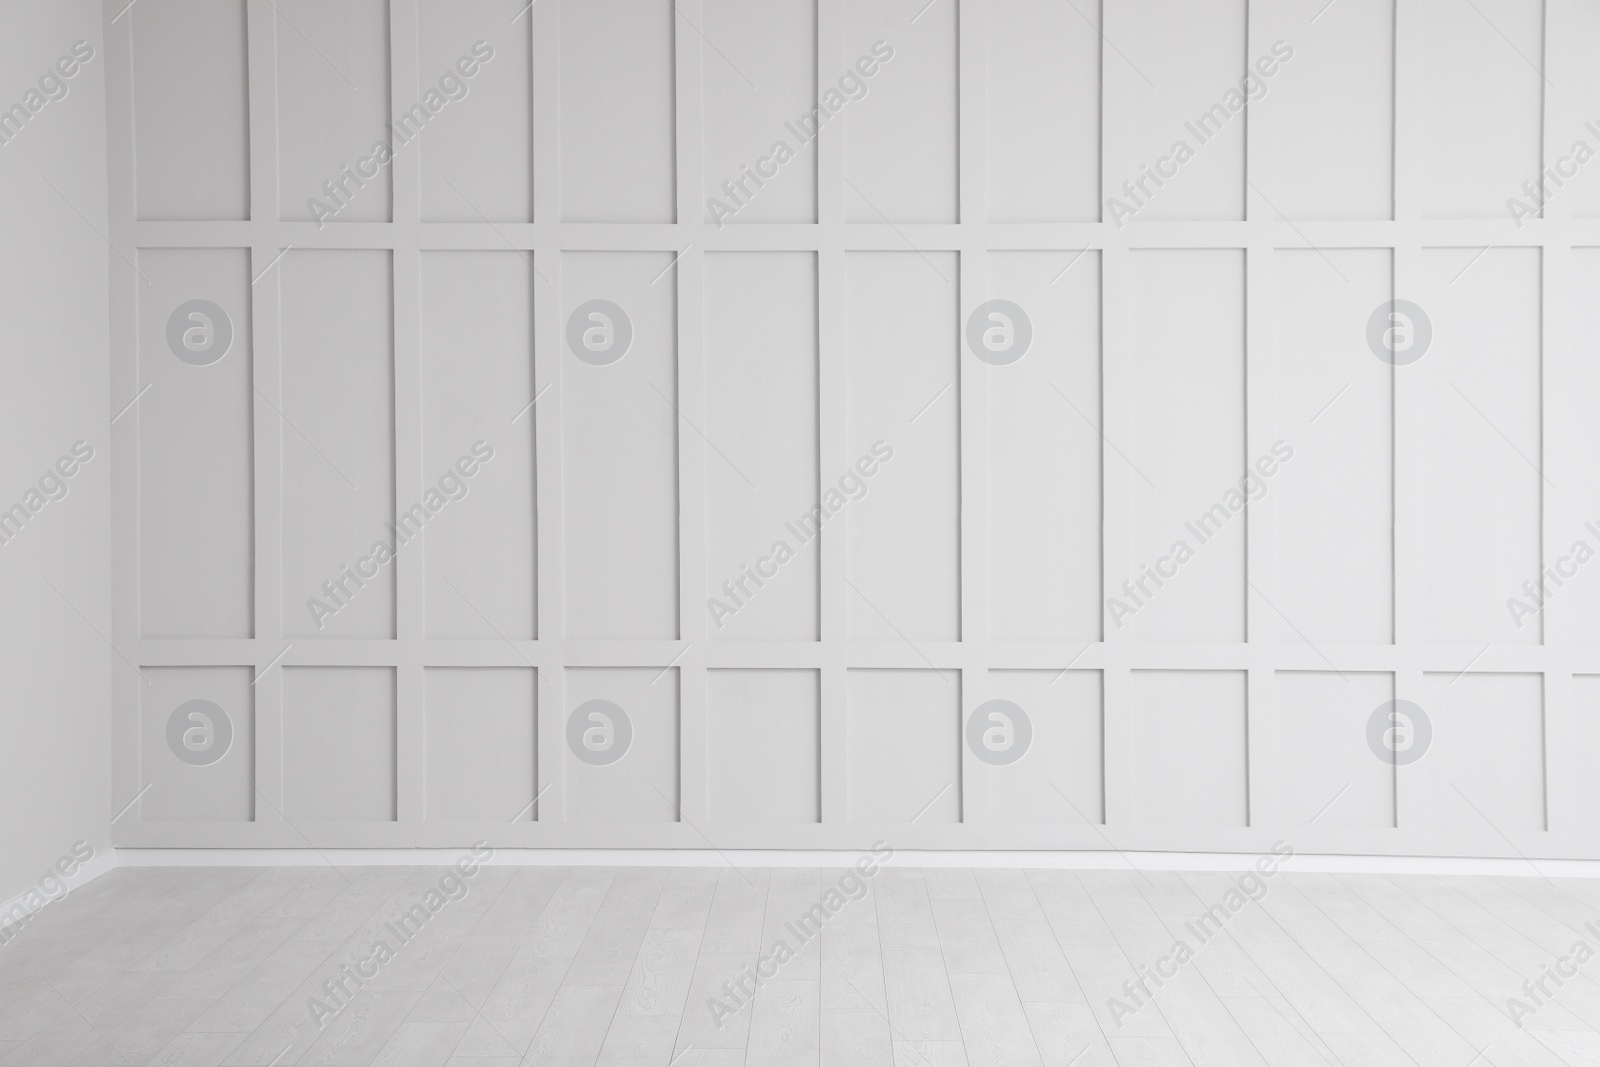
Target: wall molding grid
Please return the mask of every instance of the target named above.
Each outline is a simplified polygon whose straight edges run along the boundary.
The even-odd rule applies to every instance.
[[[1596,318],[1582,297],[1600,277],[1600,194],[1577,182],[1518,225],[1503,203],[1584,130],[1600,78],[1584,61],[1600,20],[1575,0],[1527,4],[1237,2],[1177,17],[1155,0],[1106,0],[1057,11],[1020,0],[795,5],[811,34],[779,39],[721,0],[645,2],[353,0],[333,15],[302,2],[107,1],[114,410],[137,400],[110,426],[115,500],[115,799],[117,848],[386,848],[845,849],[1259,851],[1283,837],[1304,853],[1581,859],[1600,845],[1600,802],[1579,786],[1600,748],[1600,579],[1582,572],[1525,628],[1511,627],[1504,603],[1600,520],[1600,479],[1584,468]],[[705,600],[836,480],[879,438],[897,454],[823,532],[747,640],[718,636]],[[745,71],[775,98],[827,90],[882,38],[896,51],[796,161],[727,226],[708,222],[706,199],[783,131]],[[336,576],[478,438],[497,449],[465,500],[451,503],[324,635],[307,629],[305,575]],[[1280,440],[1296,449],[1267,493],[1122,629],[1101,608]],[[336,219],[319,228],[301,204],[481,38],[496,54]],[[1279,39],[1294,45],[1260,98],[1120,226],[1105,205]],[[636,349],[610,368],[580,362],[565,339],[576,302],[626,289]],[[568,714],[589,699],[633,700],[634,751],[612,766],[582,763],[567,745]],[[1387,299],[1417,300],[1432,316],[1433,350],[1414,366],[1388,367],[1366,349],[1367,313]],[[1012,766],[989,766],[963,741],[969,714],[997,697],[1031,707],[1035,750]],[[987,365],[961,338],[977,306],[998,297],[1031,309],[1036,349],[1012,366]],[[215,366],[190,366],[167,350],[168,311],[192,296],[225,307],[235,348]],[[229,754],[206,766],[173,758],[166,731],[174,708],[197,697],[232,706]],[[1400,766],[1367,752],[1368,716],[1387,698],[1428,708],[1433,756]],[[670,475],[670,511],[631,479],[632,469]],[[744,492],[746,468],[810,498]],[[800,278],[765,307],[749,286]],[[805,456],[783,452],[783,429],[811,432]],[[240,48],[193,49],[203,29]],[[475,357],[527,343],[522,362]]]

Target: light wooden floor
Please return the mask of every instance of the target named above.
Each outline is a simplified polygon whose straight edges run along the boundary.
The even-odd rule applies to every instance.
[[[1516,1027],[1506,1004],[1583,940],[1600,949],[1600,882],[1527,878],[1280,874],[1203,944],[1185,925],[1225,898],[1236,877],[1224,874],[923,869],[889,866],[719,1029],[706,1003],[780,938],[842,875],[838,870],[485,867],[361,988],[320,1028],[307,1001],[380,938],[400,943],[387,924],[425,898],[444,868],[119,869],[74,891],[0,948],[0,1065],[170,1065],[711,1065],[841,1064],[850,1066],[1296,1064],[1544,1065],[1600,1063],[1600,958],[1589,961]],[[1133,1016],[1114,1019],[1107,1002],[1164,958],[1180,936],[1194,953]]]

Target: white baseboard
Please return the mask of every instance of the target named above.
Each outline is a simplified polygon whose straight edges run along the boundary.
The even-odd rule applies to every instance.
[[[1173,871],[1243,871],[1255,863],[1255,855],[1228,853],[1074,851],[932,851],[897,849],[890,864],[899,867],[1004,868]],[[820,850],[534,849],[496,848],[491,864],[507,866],[807,867],[844,867],[854,864],[861,852]],[[115,850],[115,865],[134,867],[231,866],[341,866],[448,865],[462,857],[463,849],[186,849],[122,848]],[[1281,868],[1292,873],[1357,873],[1600,878],[1600,860],[1521,860],[1513,859],[1296,854]]]

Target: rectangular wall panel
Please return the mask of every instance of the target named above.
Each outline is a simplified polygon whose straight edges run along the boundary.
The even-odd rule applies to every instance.
[[[1276,737],[1272,767],[1286,818],[1294,825],[1351,828],[1391,828],[1396,825],[1395,756],[1392,747],[1373,748],[1368,729],[1375,713],[1394,700],[1394,676],[1388,672],[1282,671],[1273,675],[1274,705],[1278,710],[1271,725]]]
[[[567,253],[561,261],[563,479],[586,488],[564,498],[568,637],[578,639],[671,639],[678,634],[677,509],[677,442],[678,438],[675,281],[668,253]]]
[[[1248,824],[1249,800],[1247,747],[1246,674],[1241,671],[1139,671],[1132,672],[1130,689],[1131,711],[1133,822],[1145,826],[1244,826]]]
[[[236,220],[250,217],[246,9],[245,0],[149,0],[123,16],[131,21],[137,218],[169,220]]]
[[[1600,453],[1600,421],[1593,417],[1595,397],[1600,397],[1600,302],[1587,297],[1600,290],[1600,247],[1574,248],[1567,264],[1566,292],[1549,294],[1560,305],[1568,323],[1566,336],[1552,335],[1546,366],[1551,387],[1546,394],[1548,424],[1555,435],[1546,472],[1563,490],[1548,496],[1545,567],[1554,569],[1562,584],[1547,579],[1542,585],[1532,574],[1525,577],[1528,587],[1506,592],[1516,606],[1507,605],[1517,630],[1528,630],[1548,614],[1551,620],[1546,639],[1549,643],[1600,645],[1600,567],[1593,565],[1600,556],[1600,467],[1590,459]]]
[[[1388,219],[1393,214],[1394,100],[1394,0],[1373,0],[1324,6],[1327,0],[1297,0],[1291,3],[1266,4],[1251,13],[1257,38],[1273,43],[1266,56],[1250,56],[1252,134],[1263,145],[1250,180],[1259,188],[1267,217],[1297,220]]]
[[[1540,0],[1476,0],[1469,6],[1446,0],[1426,0],[1404,7],[1416,72],[1407,83],[1420,89],[1420,98],[1408,102],[1417,114],[1410,146],[1420,170],[1415,189],[1423,217],[1444,219],[1507,218],[1506,198],[1519,195],[1523,181],[1537,181],[1541,166],[1541,107],[1546,89],[1543,71],[1544,3]]]
[[[850,222],[955,222],[958,216],[958,2],[925,5],[925,0],[888,0],[879,4],[852,4],[844,7],[844,66],[818,89],[817,109],[830,113],[829,124],[845,123],[845,219]],[[854,76],[872,69],[878,72],[869,79]]]
[[[389,6],[386,0],[357,0],[330,6],[318,0],[276,0],[280,31],[277,38],[280,218],[288,221],[347,222],[387,221],[391,218],[392,172],[373,148],[380,141],[394,145],[390,131]],[[304,37],[293,27],[306,26]]]
[[[1006,322],[1007,312],[975,313],[983,330],[1004,329],[1031,331],[1029,346],[1018,361],[1000,366],[970,366],[988,379],[989,635],[1000,640],[1096,641],[1101,635],[1102,444],[1098,428],[1101,412],[1100,255],[1096,252],[1066,252],[991,253],[987,258],[988,293],[1019,306],[1027,325]]]
[[[868,490],[854,500],[836,488],[824,492],[821,505],[831,512],[847,512],[848,634],[855,640],[954,640],[960,637],[959,543],[959,426],[955,258],[954,254],[853,253],[847,257],[849,374],[848,435],[850,462],[878,460],[878,472]]]
[[[960,822],[962,817],[961,746],[961,680],[959,672],[948,670],[849,670],[847,678],[847,724],[846,769],[848,817],[850,822],[894,825]]]
[[[713,638],[810,641],[819,638],[818,536],[804,521],[819,499],[817,452],[818,441],[816,256],[810,253],[718,253],[706,259],[705,434],[715,446],[705,451],[707,558],[705,599]],[[857,474],[850,484],[871,482]]]
[[[981,759],[968,761],[967,822],[1003,826],[1039,823],[1078,825],[1101,825],[1104,821],[1103,679],[1100,671],[1003,671],[989,672],[989,700],[1010,701],[1026,715],[1031,740],[1015,762],[992,764]],[[994,719],[984,712],[987,702],[968,713],[977,716],[984,729],[1012,730],[1010,744],[1020,743],[1017,724]],[[966,740],[970,755],[975,755],[969,729]],[[996,743],[1009,740],[1002,734],[996,736]]]
[[[403,102],[406,109],[416,102],[443,101],[438,121],[430,121],[418,144],[421,162],[421,217],[427,221],[478,222],[532,222],[532,196],[531,39],[525,0],[422,0],[418,5],[418,82],[416,99]]]
[[[430,668],[425,673],[427,728],[426,760],[426,814],[431,819],[475,819],[506,823],[534,819],[533,803],[537,793],[536,728],[536,672],[529,668]]]
[[[250,667],[145,667],[141,699],[141,777],[150,790],[139,801],[139,819],[149,821],[250,822],[255,809],[255,729],[253,673]]]
[[[1151,250],[1132,253],[1132,349],[1129,372],[1129,442],[1122,476],[1132,490],[1131,545],[1123,584],[1106,590],[1109,627],[1141,641],[1242,641],[1245,635],[1245,546],[1248,487],[1240,488],[1252,458],[1244,450],[1244,255],[1236,250]]]
[[[283,671],[283,816],[289,820],[391,822],[396,816],[396,675],[393,667],[285,667]]]
[[[1274,387],[1273,438],[1292,451],[1288,458],[1270,457],[1258,507],[1273,516],[1275,533],[1272,601],[1282,613],[1268,609],[1261,621],[1277,631],[1279,640],[1348,643],[1385,643],[1394,640],[1394,367],[1369,350],[1368,321],[1392,293],[1392,253],[1386,249],[1280,249],[1272,254],[1277,309],[1272,357]]]
[[[1600,137],[1590,125],[1600,128],[1600,115],[1596,115],[1593,101],[1600,99],[1600,66],[1592,61],[1592,43],[1600,39],[1600,7],[1570,0],[1561,0],[1546,14],[1545,25],[1548,39],[1545,44],[1547,76],[1565,86],[1557,97],[1555,115],[1564,116],[1550,123],[1548,141],[1544,147],[1545,163],[1564,177],[1559,189],[1550,184],[1550,198],[1560,197],[1565,203],[1558,213],[1544,217],[1592,220],[1600,217],[1600,180],[1589,173],[1600,149]],[[1539,206],[1523,191],[1507,194],[1518,197],[1526,208]],[[1538,182],[1531,174],[1524,180],[1537,187]],[[1546,107],[1548,111],[1551,93],[1546,93]],[[1575,172],[1583,176],[1572,182]]]
[[[1587,780],[1587,770],[1593,767],[1600,758],[1600,675],[1574,675],[1571,681],[1572,706],[1569,712],[1568,731],[1571,743],[1551,761],[1552,776],[1563,771],[1579,770],[1577,780]],[[1578,809],[1569,814],[1573,828],[1591,832],[1600,831],[1600,797],[1593,789],[1577,790]],[[1555,824],[1554,811],[1550,823]]]
[[[703,157],[704,221],[720,224],[760,222],[814,222],[816,218],[816,142],[819,124],[805,121],[817,105],[816,0],[797,0],[779,5],[753,5],[735,0],[707,0],[702,6],[702,27],[708,39],[718,42],[703,69],[705,120]],[[869,92],[873,80],[856,73],[849,84],[856,93]]]
[[[1431,725],[1431,741],[1424,757],[1401,769],[1402,804],[1398,824],[1405,829],[1456,829],[1495,834],[1542,830],[1546,828],[1543,690],[1539,674],[1449,672],[1425,674],[1418,703]]]
[[[1099,4],[1067,6],[1042,5],[1032,0],[996,0],[987,5],[988,140],[986,152],[989,220],[999,222],[1090,222],[1099,220],[1101,93]]]
[[[529,263],[515,252],[424,252],[422,259],[423,458],[424,502],[436,491],[441,513],[429,522],[425,544],[427,579],[427,631],[430,637],[532,639],[536,628],[534,468],[533,446],[537,409],[524,410],[533,399],[532,302],[533,275]]]
[[[567,708],[563,720],[566,819],[589,822],[670,823],[679,821],[679,673],[677,669],[577,668],[566,671]]]
[[[402,506],[406,519],[397,523],[394,479],[392,297],[391,257],[384,251],[293,251],[275,268],[281,272],[282,394],[267,398],[283,426],[283,586],[285,631],[295,637],[392,637],[395,632],[395,566],[383,560],[385,552],[419,552],[415,536],[430,519],[415,512],[416,506],[428,511],[427,501],[407,499]]]
[[[564,0],[560,5],[561,167],[562,219],[585,222],[670,222],[675,219],[674,51],[677,11],[672,5],[641,5],[628,0]]]
[[[816,670],[743,670],[721,669],[707,672],[707,801],[709,817],[718,822],[816,823],[820,820],[820,676]]]
[[[248,252],[234,249],[145,249],[138,253],[139,270],[150,280],[139,291],[139,376],[144,394],[135,410],[139,435],[139,546],[140,632],[147,637],[246,637],[253,634],[254,495],[253,490],[253,355]]]
[[[1412,368],[1426,385],[1425,483],[1427,635],[1438,642],[1537,644],[1543,629],[1535,619],[1514,620],[1506,599],[1521,594],[1524,581],[1537,581],[1541,570],[1541,501],[1547,485],[1542,474],[1540,261],[1537,249],[1424,249],[1422,315],[1409,329],[1432,329],[1431,347]]]
[[[1121,42],[1115,61],[1106,61],[1105,99],[1120,117],[1114,135],[1107,138],[1108,181],[1106,218],[1121,226],[1128,220],[1236,220],[1245,217],[1245,94],[1237,87],[1249,59],[1246,55],[1246,1],[1175,5],[1163,0],[1131,0],[1113,5],[1106,33]]]

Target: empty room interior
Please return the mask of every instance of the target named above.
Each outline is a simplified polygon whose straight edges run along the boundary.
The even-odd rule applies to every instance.
[[[1591,0],[0,0],[0,1067],[1368,1067],[1593,1067],[1600,1060],[1600,569],[1600,179],[1600,7]]]

